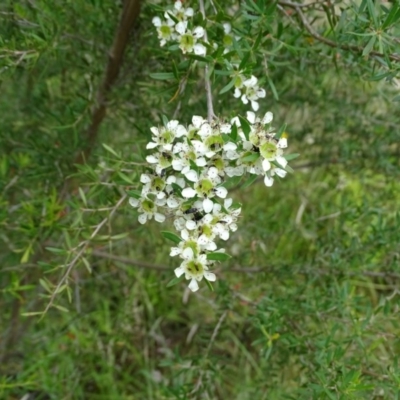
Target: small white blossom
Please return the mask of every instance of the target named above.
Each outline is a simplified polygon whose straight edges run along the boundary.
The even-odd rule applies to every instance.
[[[184,260],[180,267],[176,268],[174,272],[177,277],[179,277],[185,274],[185,279],[191,280],[188,286],[190,290],[194,292],[199,289],[198,282],[204,278],[212,282],[216,280],[215,274],[208,271],[208,267],[209,263],[205,254],[195,255],[191,247],[187,247],[182,253]]]
[[[266,95],[265,89],[259,88],[258,84],[258,80],[253,74],[251,77],[243,82],[243,88],[236,87],[234,94],[234,97],[238,98],[241,97],[241,99],[244,104],[248,104],[250,100],[253,110],[256,111],[259,109],[259,105],[257,101],[260,98],[264,98]]]

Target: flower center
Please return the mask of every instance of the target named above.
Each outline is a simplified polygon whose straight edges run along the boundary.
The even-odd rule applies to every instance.
[[[213,183],[208,179],[201,179],[197,184],[195,188],[198,193],[204,197],[210,196],[209,195],[210,193],[214,187]]]
[[[169,39],[171,35],[171,28],[167,25],[162,25],[159,29],[160,34],[163,39]]]
[[[274,159],[276,157],[277,149],[276,145],[274,143],[270,142],[265,142],[260,148],[260,153],[265,159],[270,160]]]
[[[189,262],[188,262],[186,266],[186,271],[190,274],[195,277],[203,276],[204,272],[204,269],[203,264],[196,260],[194,260]]]
[[[149,213],[153,213],[155,206],[154,202],[148,199],[147,199],[142,202],[142,207],[143,211]]]

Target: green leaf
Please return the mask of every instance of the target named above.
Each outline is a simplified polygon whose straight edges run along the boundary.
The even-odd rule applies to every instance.
[[[391,9],[384,22],[382,25],[382,29],[385,29],[392,24],[396,22],[400,19],[400,3],[396,1],[391,4],[393,4]]]
[[[282,156],[288,161],[295,159],[301,155],[298,153],[291,153],[293,154],[289,154]]]
[[[126,174],[120,171],[118,171],[117,174],[122,180],[131,185],[135,184],[134,183]]]
[[[111,147],[104,143],[102,143],[102,146],[109,152],[118,158],[120,158],[120,157]]]
[[[223,87],[219,93],[220,94],[222,94],[228,91],[234,86],[235,80],[231,80],[225,87]]]
[[[140,199],[142,196],[140,191],[134,190],[130,190],[126,191],[126,192],[129,196],[134,198],[136,199]]]
[[[240,64],[238,68],[239,71],[242,71],[245,67],[250,57],[251,53],[252,52],[247,52],[243,58],[242,59]]]
[[[396,96],[391,100],[394,102],[400,102],[400,95],[398,95]]]
[[[250,174],[250,177],[245,181],[241,187],[243,189],[247,188],[248,187],[256,181],[258,177],[258,175],[254,174]]]
[[[171,287],[177,284],[183,280],[184,279],[184,275],[180,276],[179,278],[177,277],[174,278],[167,283],[166,287]]]
[[[237,125],[235,124],[232,125],[232,126],[230,135],[234,143],[237,143],[238,133],[237,129]]]
[[[161,233],[165,238],[170,240],[176,244],[178,244],[183,240],[180,237],[173,233],[168,231],[162,231]]]
[[[261,154],[254,152],[253,153],[243,157],[241,160],[243,162],[253,162],[259,159]]]
[[[238,117],[241,125],[241,127],[245,136],[248,141],[249,139],[249,134],[251,130],[250,124],[249,123],[246,119],[239,115]]]
[[[213,286],[212,286],[211,282],[210,282],[206,279],[204,279],[204,280],[207,285],[209,289],[209,290],[213,292],[214,290]]]
[[[275,100],[279,101],[279,96],[275,86],[273,82],[270,78],[268,74],[267,77],[267,79],[272,92],[274,96]]]
[[[231,257],[229,254],[220,252],[213,252],[207,254],[207,258],[208,260],[221,261],[225,261],[231,258]]]
[[[287,125],[288,124],[283,124],[278,131],[275,136],[275,139],[279,140],[284,132],[285,132]]]
[[[175,79],[174,73],[170,72],[163,72],[161,73],[153,73],[149,74],[150,77],[156,80],[168,80]]]
[[[182,192],[182,187],[175,183],[171,183],[171,185],[174,190],[174,192],[176,192],[180,197]]]
[[[47,250],[53,253],[60,254],[66,254],[66,250],[64,249],[57,248],[51,247],[46,247],[46,251]]]
[[[367,55],[373,50],[373,46],[374,46],[376,40],[376,36],[372,36],[371,38],[365,47],[362,53],[362,56],[366,56]]]
[[[78,190],[81,198],[85,206],[87,207],[87,200],[84,192],[80,186],[78,189]]]

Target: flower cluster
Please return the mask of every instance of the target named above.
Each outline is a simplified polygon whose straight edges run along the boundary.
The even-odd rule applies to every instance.
[[[139,222],[143,224],[154,217],[156,221],[163,222],[167,216],[173,218],[174,225],[179,234],[176,247],[172,247],[170,255],[179,257],[183,260],[175,272],[177,278],[184,274],[186,279],[190,280],[189,287],[193,292],[199,289],[198,282],[204,278],[209,281],[215,281],[216,275],[208,270],[217,261],[228,257],[223,249],[217,249],[216,239],[228,240],[231,232],[237,231],[237,221],[241,211],[240,205],[235,205],[229,196],[225,184],[230,177],[241,176],[247,173],[263,176],[265,185],[272,186],[275,176],[284,177],[286,174],[287,162],[282,150],[288,146],[285,138],[279,138],[271,124],[273,116],[268,111],[261,120],[252,112],[247,112],[247,118],[235,117],[230,122],[222,121],[209,122],[199,116],[193,116],[190,126],[184,126],[176,120],[171,120],[162,127],[151,127],[152,139],[147,145],[147,149],[155,151],[145,159],[149,164],[149,171],[141,175],[142,191],[130,199],[130,204],[139,210]]]
[[[205,46],[198,41],[204,36],[205,30],[200,26],[190,29],[192,24],[192,18],[194,14],[194,10],[189,7],[187,8],[183,7],[182,2],[178,0],[175,2],[173,10],[166,11],[164,14],[165,20],[162,20],[159,16],[154,17],[152,21],[154,26],[156,27],[161,46],[164,46],[167,42],[172,41],[178,42],[180,48],[184,54],[189,53],[193,53],[197,55],[205,56],[207,51]]]
[[[152,21],[157,30],[160,45],[163,46],[170,41],[178,43],[179,47],[184,54],[191,53],[202,56],[206,55],[207,49],[200,40],[205,37],[205,30],[202,26],[193,27],[192,18],[194,14],[193,8],[187,8],[183,7],[182,2],[179,0],[174,3],[174,10],[169,10],[164,13],[165,21],[158,16],[154,17]],[[253,75],[247,76],[241,72],[237,72],[232,75],[233,80],[234,98],[240,98],[245,105],[250,104],[254,111],[258,111],[259,105],[257,100],[266,96],[266,91],[258,86],[258,79]],[[240,37],[233,36],[232,27],[229,22],[222,23],[223,30],[223,34],[219,42],[213,42],[209,45],[216,50],[221,43],[224,48],[223,54],[233,52],[234,48],[233,46],[234,40],[239,41]],[[237,57],[231,61],[232,69],[237,68],[241,61]]]

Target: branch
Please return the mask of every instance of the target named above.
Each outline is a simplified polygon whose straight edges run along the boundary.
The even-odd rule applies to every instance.
[[[339,48],[343,50],[347,50],[354,51],[359,53],[363,52],[364,48],[359,46],[353,45],[340,44],[322,36],[317,32],[312,27],[301,9],[301,4],[294,3],[289,1],[280,0],[278,4],[294,9],[299,17],[304,27],[309,33],[312,37],[321,42],[333,48]],[[400,55],[392,54],[388,54],[387,57],[394,61],[400,61]],[[372,51],[368,54],[376,57],[380,57],[384,58],[386,55],[376,51]]]
[[[92,113],[91,123],[85,134],[85,146],[83,150],[78,156],[75,162],[81,163],[90,156],[90,154],[97,137],[100,124],[106,115],[106,104],[108,95],[117,78],[122,65],[123,57],[128,41],[130,33],[140,11],[140,0],[125,0],[118,28],[115,35],[113,44],[108,57],[108,62],[104,78],[97,95],[97,104]]]
[[[205,67],[205,86],[207,98],[207,116],[208,122],[211,122],[215,116],[213,106],[212,92],[209,74],[209,70],[208,63]],[[204,3],[204,0],[199,0],[199,4],[200,10],[204,19],[206,19]],[[208,38],[206,30],[205,29],[204,38],[205,42],[208,42]]]
[[[110,213],[108,217],[104,218],[97,226],[93,232],[89,239],[86,240],[79,245],[81,248],[69,265],[66,271],[63,276],[58,283],[50,298],[49,302],[44,310],[43,315],[47,312],[54,302],[56,296],[59,292],[61,287],[67,280],[71,272],[83,254],[86,250],[91,241],[97,234],[104,225],[111,219],[113,215],[126,198],[128,196],[124,194],[116,204],[113,209]]]

